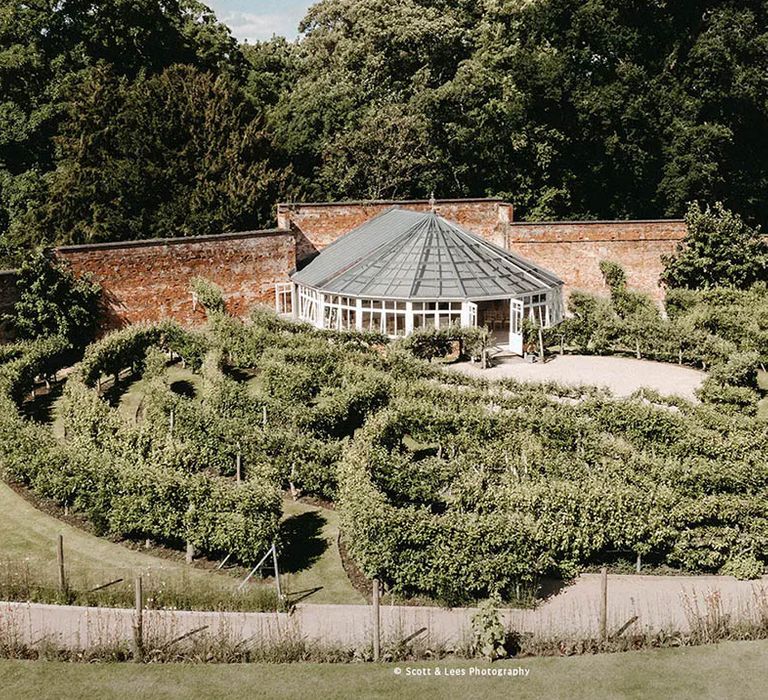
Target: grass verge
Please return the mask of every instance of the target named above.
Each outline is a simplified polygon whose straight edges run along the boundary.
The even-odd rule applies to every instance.
[[[737,700],[763,697],[768,678],[768,666],[764,662],[768,649],[768,641],[730,642],[710,646],[579,657],[521,659],[489,665],[485,662],[423,662],[416,664],[290,664],[208,665],[174,664],[141,665],[127,664],[67,664],[39,661],[0,661],[0,684],[7,696],[16,699],[110,700],[151,697],[155,700],[265,698],[275,699],[311,696],[327,699],[357,697],[372,698],[461,698],[469,700],[495,697],[592,699],[601,698],[625,698],[728,699]],[[523,669],[528,675],[494,677],[476,674],[473,670]],[[430,675],[412,675],[414,667]]]
[[[90,534],[40,511],[5,484],[0,481],[0,572],[4,579],[0,588],[25,587],[31,580],[36,585],[48,583],[52,588],[57,582],[57,567],[56,546],[59,533],[64,537],[65,566],[67,577],[78,588],[95,587],[118,578],[125,578],[123,585],[105,590],[105,595],[115,595],[114,604],[122,604],[124,595],[116,593],[124,587],[130,601],[130,586],[135,575],[148,577],[148,584],[164,588],[167,596],[173,596],[175,607],[190,605],[194,607],[232,608],[236,602],[234,592],[239,581],[227,573],[202,570],[178,561],[156,557]],[[255,603],[257,588],[263,588],[271,593],[272,587],[266,585],[252,587]],[[255,609],[262,609],[259,602]]]

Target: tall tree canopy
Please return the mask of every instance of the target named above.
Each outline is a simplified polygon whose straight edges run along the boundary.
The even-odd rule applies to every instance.
[[[512,200],[523,218],[609,218],[683,216],[690,201],[721,202],[752,227],[768,219],[768,0],[399,0],[323,0],[309,8],[298,42],[279,39],[240,47],[206,7],[194,0],[0,0],[0,246],[210,232],[266,223],[277,199],[326,199],[428,196],[501,196]]]

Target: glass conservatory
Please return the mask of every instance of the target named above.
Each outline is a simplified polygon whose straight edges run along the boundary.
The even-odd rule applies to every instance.
[[[369,330],[379,331],[394,337],[407,335],[415,330],[446,327],[452,324],[488,327],[499,345],[516,354],[523,352],[523,319],[528,318],[544,328],[558,324],[563,318],[562,281],[553,274],[431,212],[423,213],[393,207],[343,236],[326,248],[306,266],[291,276],[291,306],[294,317],[321,328]]]

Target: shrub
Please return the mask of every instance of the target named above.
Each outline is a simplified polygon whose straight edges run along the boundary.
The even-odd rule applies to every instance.
[[[689,207],[686,217],[687,237],[679,244],[675,254],[664,258],[665,269],[661,279],[668,286],[701,289],[723,286],[731,286],[744,289],[759,281],[768,282],[768,247],[759,230],[748,226],[738,215],[728,210],[719,202],[702,210],[700,205],[694,201]]]
[[[92,339],[98,319],[101,294],[100,286],[86,277],[77,277],[66,264],[49,251],[37,251],[25,260],[19,270],[17,285],[19,289],[19,297],[13,308],[13,312],[6,317],[19,337],[26,339],[34,339],[57,335],[65,337],[73,346],[84,347]]]
[[[209,315],[222,314],[226,312],[226,306],[221,288],[212,282],[202,277],[195,277],[190,284],[195,300],[202,306]]]
[[[761,577],[765,571],[765,567],[764,563],[759,561],[751,554],[741,554],[731,558],[721,567],[720,574],[733,576],[738,579],[743,580],[757,579]]]
[[[506,634],[498,613],[498,605],[500,601],[489,599],[481,603],[472,618],[473,646],[474,653],[485,658],[490,662],[509,656],[505,647]]]
[[[727,361],[713,368],[709,375],[709,380],[722,385],[757,389],[757,374],[760,367],[759,355],[753,351],[732,354]]]

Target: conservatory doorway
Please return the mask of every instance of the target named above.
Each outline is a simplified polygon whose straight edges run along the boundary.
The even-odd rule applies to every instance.
[[[477,302],[477,325],[481,327],[486,326],[491,334],[491,341],[493,345],[501,347],[512,354],[523,355],[523,331],[524,303],[521,299],[505,298],[504,299],[484,300]]]

